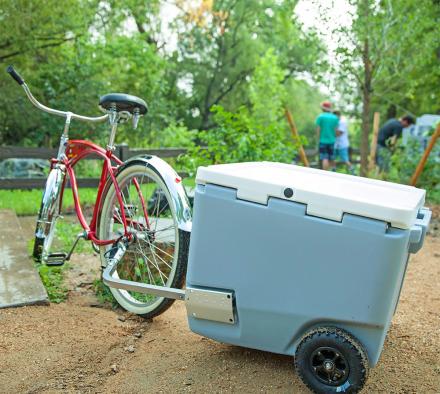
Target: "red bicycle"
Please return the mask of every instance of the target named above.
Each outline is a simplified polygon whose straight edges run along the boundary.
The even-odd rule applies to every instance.
[[[131,95],[115,93],[102,96],[98,104],[106,114],[98,117],[89,117],[46,107],[37,101],[20,75],[11,66],[6,70],[24,90],[32,104],[45,112],[66,118],[56,158],[51,159],[51,168],[44,191],[36,227],[33,255],[36,260],[47,265],[60,265],[69,260],[78,241],[82,238],[91,241],[95,249],[100,254],[104,281],[109,286],[114,297],[124,309],[147,318],[151,318],[165,311],[175,299],[183,298],[183,291],[169,288],[182,288],[186,271],[191,225],[191,209],[180,177],[167,163],[155,156],[138,156],[123,162],[114,155],[114,140],[118,125],[131,119],[135,129],[141,116],[145,115],[148,109],[144,100]],[[57,220],[60,216],[67,177],[70,181],[77,217],[84,230],[76,239],[69,253],[51,253],[51,246]],[[92,155],[103,160],[103,165],[92,217],[88,224],[81,207],[75,174],[75,164]],[[109,141],[105,149],[91,142],[82,140],[70,140],[68,136],[70,125],[73,119],[89,122],[109,122],[110,130]]]

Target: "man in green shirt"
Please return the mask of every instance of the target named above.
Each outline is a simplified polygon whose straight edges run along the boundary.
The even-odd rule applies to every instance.
[[[326,171],[329,167],[334,168],[335,165],[334,160],[334,146],[336,139],[336,130],[339,120],[337,116],[331,112],[332,108],[332,104],[328,101],[324,101],[321,105],[322,112],[316,119],[318,142],[319,140],[319,157],[322,162],[322,168]]]

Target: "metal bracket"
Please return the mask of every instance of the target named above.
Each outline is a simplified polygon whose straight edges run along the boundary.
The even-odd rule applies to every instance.
[[[212,290],[191,288],[186,288],[185,301],[188,316],[195,318],[221,322],[223,323],[234,324],[235,320],[233,306],[233,292],[229,291]]]

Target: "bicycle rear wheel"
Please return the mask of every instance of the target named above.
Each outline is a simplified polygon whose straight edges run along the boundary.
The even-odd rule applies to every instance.
[[[189,233],[181,230],[177,227],[176,210],[169,190],[159,173],[144,164],[132,163],[125,167],[117,177],[117,181],[120,188],[124,205],[124,211],[128,224],[130,232],[134,234],[134,240],[129,246],[122,260],[113,274],[115,278],[167,287],[179,288],[183,286],[186,269],[189,245]],[[174,300],[132,291],[110,288],[113,295],[119,304],[126,310],[147,318],[151,318],[160,314],[170,307]],[[117,239],[124,234],[121,211],[118,201],[115,188],[112,183],[103,199],[103,203],[98,226],[99,239]],[[108,258],[116,251],[111,245],[106,247],[101,247],[101,257],[102,265],[106,266]]]

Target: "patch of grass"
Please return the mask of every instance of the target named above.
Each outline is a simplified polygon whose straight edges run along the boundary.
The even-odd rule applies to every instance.
[[[112,305],[112,308],[117,308],[119,305],[116,300],[113,296],[109,288],[103,283],[102,279],[96,279],[93,283],[94,290],[99,302],[105,304],[103,303],[108,303]]]
[[[11,209],[15,211],[17,215],[23,216],[26,215],[37,215],[40,207],[43,191],[36,189],[31,190],[0,190],[0,209]],[[79,197],[82,206],[94,204],[97,190],[96,188],[81,188],[79,191]],[[70,189],[66,189],[64,193],[63,202],[63,211],[73,209],[74,205],[73,196]]]
[[[70,268],[66,262],[63,266],[56,267],[54,266],[47,266],[44,264],[35,264],[43,284],[45,286],[50,302],[57,303],[64,302],[67,298],[68,291],[64,284],[64,275],[66,270]],[[79,224],[73,224],[59,219],[56,224],[53,250],[69,251],[77,234],[83,229]],[[77,246],[76,251],[82,252],[91,247],[89,242],[80,241]],[[34,242],[33,238],[27,242],[27,251],[29,256],[32,256]]]
[[[38,264],[37,267],[42,282],[45,287],[50,301],[54,303],[60,303],[66,300],[68,291],[66,287],[63,285],[63,281],[64,277],[63,272],[67,267],[66,265],[59,267],[53,267],[47,266],[43,264]]]
[[[57,221],[55,229],[55,241],[54,239],[55,248],[51,248],[54,250],[59,249],[62,251],[69,252],[78,234],[84,231],[81,225],[77,222],[66,221],[66,220],[61,219]],[[80,253],[84,252],[89,253],[93,253],[93,250],[90,241],[80,240],[77,245],[75,249],[74,253]]]
[[[47,266],[43,264],[35,263],[35,266],[38,272],[48,295],[50,301],[54,303],[59,303],[64,302],[67,298],[68,289],[63,285],[64,277],[64,271],[69,268],[68,264],[58,267]],[[30,239],[27,243],[27,251],[29,256],[32,256],[33,249],[34,243],[34,239]]]
[[[27,243],[27,250],[28,256],[32,257],[34,244],[34,238],[30,239],[29,239]]]
[[[18,215],[35,215],[37,214],[41,204],[42,194],[42,190],[0,190],[0,209],[11,209],[15,211]]]
[[[78,234],[83,231],[82,226],[78,223],[74,223],[59,219],[56,224],[55,229],[55,235],[52,250],[55,251],[62,251],[69,252]],[[75,249],[74,253],[88,252],[93,253],[93,250],[90,242],[88,241],[80,240],[77,245]],[[30,238],[27,243],[27,251],[29,256],[32,256],[34,243],[34,238]]]

